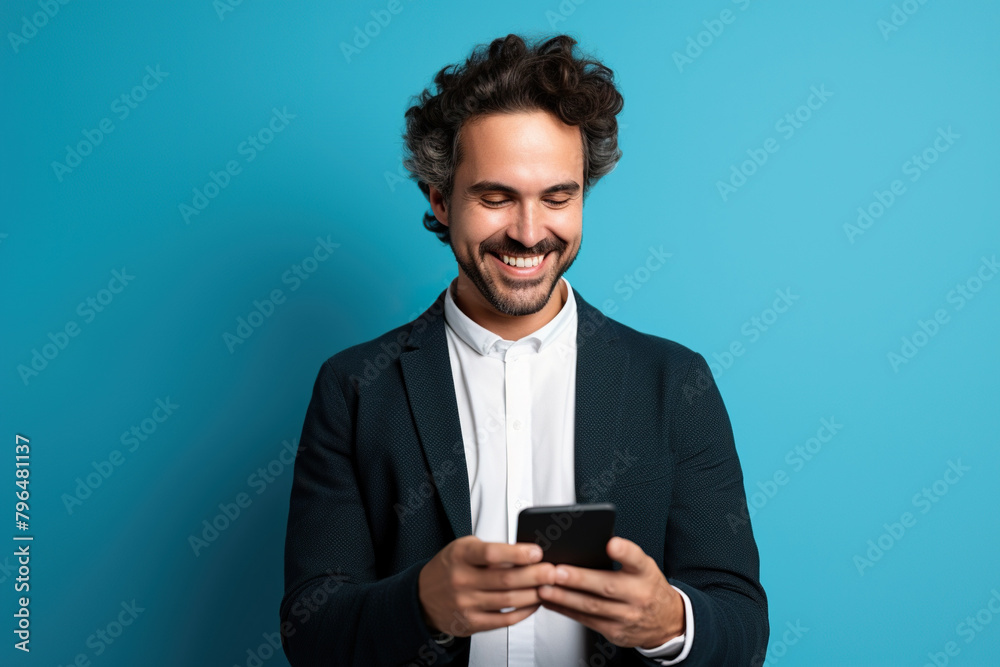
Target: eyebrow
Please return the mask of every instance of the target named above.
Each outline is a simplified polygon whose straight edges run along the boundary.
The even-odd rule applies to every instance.
[[[475,195],[487,192],[501,192],[516,195],[522,194],[510,185],[495,181],[480,181],[466,188],[466,192],[471,195]],[[552,194],[558,192],[565,192],[569,194],[576,194],[580,189],[579,184],[574,181],[569,181],[550,186],[543,191],[542,195]]]

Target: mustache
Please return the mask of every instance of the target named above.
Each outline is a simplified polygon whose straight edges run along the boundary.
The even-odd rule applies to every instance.
[[[485,245],[481,246],[481,251],[485,254],[491,254],[515,256],[525,256],[544,255],[552,251],[562,252],[565,248],[567,244],[565,242],[553,241],[548,241],[529,248],[526,247],[521,244],[514,245],[507,243],[501,244]]]

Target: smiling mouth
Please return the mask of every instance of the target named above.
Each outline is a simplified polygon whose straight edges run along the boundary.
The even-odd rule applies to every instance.
[[[544,259],[547,253],[543,254],[528,256],[516,256],[491,252],[490,254],[497,258],[506,265],[519,268],[530,268],[539,265]]]

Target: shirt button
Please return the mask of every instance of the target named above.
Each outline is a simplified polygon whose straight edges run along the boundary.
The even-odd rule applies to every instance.
[[[523,423],[519,420],[515,420],[513,423],[513,428],[516,430],[520,430]]]

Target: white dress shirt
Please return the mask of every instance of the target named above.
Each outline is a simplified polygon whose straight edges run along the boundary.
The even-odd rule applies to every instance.
[[[566,505],[575,503],[575,405],[577,308],[572,288],[563,276],[568,299],[554,318],[535,332],[516,341],[507,341],[476,323],[458,308],[452,296],[453,281],[446,293],[444,308],[447,337],[468,470],[473,534],[485,541],[515,543],[518,512],[523,508],[540,505]],[[469,667],[557,667],[587,664],[586,628],[577,621],[543,607],[513,626],[472,634]],[[664,665],[675,665],[687,657],[693,641],[693,614],[689,597],[677,588],[685,604],[686,633],[651,650],[636,649]],[[552,298],[559,298],[558,287]]]

